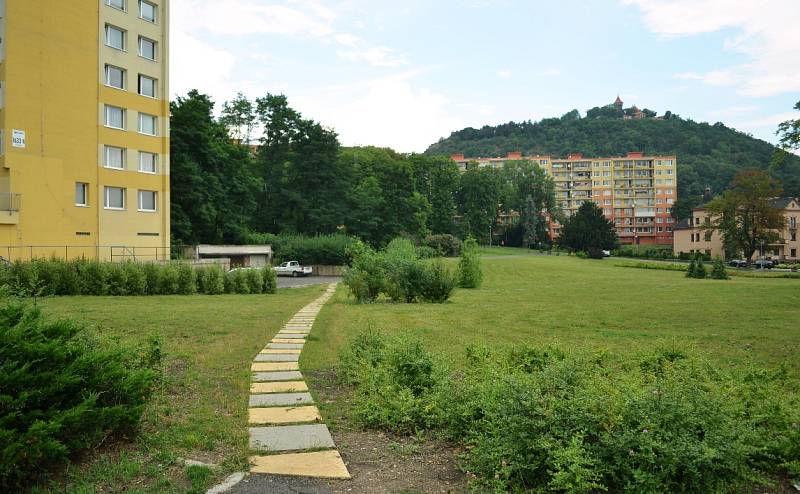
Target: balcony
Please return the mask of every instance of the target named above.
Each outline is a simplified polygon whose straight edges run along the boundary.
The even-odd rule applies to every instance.
[[[14,193],[0,193],[0,224],[19,224],[19,213],[21,202],[21,195]]]

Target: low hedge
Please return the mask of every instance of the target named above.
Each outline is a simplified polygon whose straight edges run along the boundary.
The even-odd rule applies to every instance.
[[[421,245],[436,250],[441,256],[448,257],[458,257],[461,251],[462,243],[460,239],[450,234],[438,234],[434,235],[429,235],[422,240]]]
[[[431,429],[449,438],[463,449],[461,468],[470,473],[472,488],[478,492],[740,492],[752,489],[753,484],[770,484],[776,476],[800,477],[800,394],[785,370],[750,369],[734,371],[674,349],[628,356],[564,350],[552,347],[520,346],[498,351],[483,347],[467,347],[467,368],[454,372],[443,357],[429,352],[420,340],[369,332],[358,336],[340,355],[339,376],[354,388],[354,416],[366,426],[408,435]]]
[[[341,234],[321,235],[312,237],[300,235],[288,234],[250,233],[246,239],[247,243],[262,245],[271,245],[276,263],[291,261],[296,261],[306,265],[350,265],[351,257],[348,253],[349,248],[356,242],[356,238]]]
[[[157,264],[131,262],[113,263],[83,260],[66,261],[54,259],[48,260],[18,261],[10,265],[0,265],[0,286],[5,286],[11,294],[25,297],[58,295],[63,296],[82,295],[105,296],[176,295],[189,295],[197,293],[212,295],[224,293],[276,293],[275,271],[271,268],[235,270],[227,273],[219,266],[215,265],[195,268],[184,263]]]
[[[44,319],[38,309],[20,304],[11,304],[0,309],[0,492],[17,492],[42,478],[50,467],[62,465],[75,453],[96,446],[108,435],[130,433],[137,429],[144,407],[156,384],[160,373],[161,350],[157,340],[152,339],[147,347],[131,349],[121,348],[118,343],[102,338],[79,323],[65,320],[51,321]]]

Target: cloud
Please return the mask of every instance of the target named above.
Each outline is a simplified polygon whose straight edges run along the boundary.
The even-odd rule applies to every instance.
[[[507,69],[503,69],[498,72],[498,76],[502,79],[508,80],[512,77],[512,73],[511,71]]]
[[[197,89],[203,93],[210,94],[215,96],[228,94],[231,98],[237,89],[231,77],[237,59],[233,54],[216,48],[177,29],[171,34],[171,51],[179,56],[172,55],[170,62],[170,90],[172,94],[185,95],[190,89]],[[207,69],[213,66],[213,70]]]
[[[680,79],[697,80],[712,86],[734,86],[743,95],[761,97],[800,91],[800,65],[795,61],[800,60],[800,11],[796,0],[773,0],[760,2],[749,0],[621,0],[622,5],[636,5],[644,15],[645,23],[649,29],[666,39],[712,33],[729,29],[737,33],[725,39],[723,48],[744,55],[749,61],[734,66],[721,68],[704,73],[688,72],[675,75]]]
[[[540,71],[535,74],[536,76],[545,77],[552,77],[557,76],[561,74],[561,72],[558,68],[551,67],[544,70]]]
[[[718,117],[733,117],[738,116],[742,114],[752,113],[757,111],[761,108],[759,106],[751,105],[749,106],[735,106],[724,108],[711,112],[711,115]]]
[[[353,61],[361,61],[366,62],[372,66],[377,67],[394,67],[408,63],[403,57],[398,55],[390,48],[383,46],[376,46],[363,49],[349,50],[348,51],[342,50],[337,51],[337,56],[346,60]]]

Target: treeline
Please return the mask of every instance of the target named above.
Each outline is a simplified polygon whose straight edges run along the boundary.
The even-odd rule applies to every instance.
[[[425,153],[429,155],[449,155],[453,153],[463,153],[467,156],[502,156],[511,151],[520,151],[527,155],[540,154],[558,156],[579,152],[587,156],[613,156],[624,155],[629,151],[641,151],[651,154],[675,154],[678,158],[678,190],[680,203],[692,205],[698,203],[707,186],[714,196],[725,190],[737,172],[747,168],[767,171],[783,185],[786,195],[800,195],[800,158],[763,141],[719,123],[700,123],[671,114],[664,120],[651,119],[621,120],[618,109],[592,108],[584,119],[576,109],[559,118],[549,118],[536,122],[511,122],[496,126],[486,126],[479,129],[467,128],[456,132],[434,144]]]
[[[220,117],[214,116],[214,102],[207,96],[194,91],[172,103],[171,137],[172,231],[174,244],[219,243],[239,243],[264,237],[258,233],[312,235],[344,234],[355,236],[377,247],[401,235],[421,239],[433,234],[471,235],[485,244],[491,232],[531,244],[546,242],[546,220],[541,212],[555,210],[553,182],[543,171],[527,162],[510,163],[502,170],[472,169],[462,173],[449,157],[398,153],[390,149],[370,147],[342,148],[334,131],[292,110],[284,96],[270,94],[252,101],[241,95],[224,105]],[[507,220],[497,223],[498,213]]]

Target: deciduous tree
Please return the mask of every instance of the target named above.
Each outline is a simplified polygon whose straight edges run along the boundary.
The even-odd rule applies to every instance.
[[[599,259],[603,257],[603,250],[609,250],[615,247],[617,243],[617,237],[613,223],[604,217],[602,209],[592,202],[588,201],[583,203],[576,213],[565,220],[558,240],[558,244],[574,252],[586,252],[590,257]]]

